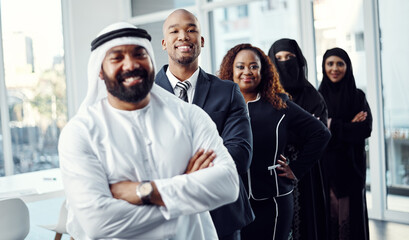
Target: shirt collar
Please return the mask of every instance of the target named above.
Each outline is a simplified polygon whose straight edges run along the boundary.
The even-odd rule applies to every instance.
[[[261,95],[259,92],[256,97],[256,99],[249,101],[247,102],[249,103],[256,102],[260,100],[261,96]]]
[[[195,89],[196,84],[198,79],[200,67],[187,79],[184,80],[188,80],[191,84],[191,88],[189,89]],[[166,71],[166,74],[168,78],[173,90],[176,88],[176,85],[179,81],[171,72],[168,67]]]

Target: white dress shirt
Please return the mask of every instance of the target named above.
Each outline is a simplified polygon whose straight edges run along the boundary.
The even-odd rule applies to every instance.
[[[197,82],[200,70],[200,68],[198,68],[189,78],[184,81],[189,81],[191,84],[191,86],[187,91],[188,102],[191,103],[193,102],[194,95],[195,93],[195,89]],[[181,89],[177,87],[176,86],[177,82],[181,81],[177,79],[171,72],[168,66],[166,73],[167,76],[171,85],[176,96],[179,96],[180,94]]]
[[[205,112],[195,105],[184,102],[154,84],[151,93],[150,103],[142,109],[133,111],[126,111],[115,109],[104,99],[89,107],[81,114],[74,117],[62,131],[59,142],[60,163],[67,200],[68,213],[67,228],[70,235],[75,239],[155,239],[200,240],[217,239],[217,235],[208,211],[237,199],[239,187],[237,171],[234,163],[217,131],[215,124]],[[125,201],[112,198],[109,184],[125,180],[136,181],[153,180],[156,185],[166,207],[133,205]],[[190,174],[184,174],[189,160],[199,148],[213,149],[217,155],[213,166]]]

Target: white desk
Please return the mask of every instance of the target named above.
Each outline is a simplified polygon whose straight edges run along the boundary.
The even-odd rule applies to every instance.
[[[26,173],[3,177],[0,177],[0,199],[9,198],[20,198],[26,202],[30,202],[39,201],[52,198],[63,197],[64,193],[60,170],[61,169],[56,168],[56,169],[45,170],[34,172]]]

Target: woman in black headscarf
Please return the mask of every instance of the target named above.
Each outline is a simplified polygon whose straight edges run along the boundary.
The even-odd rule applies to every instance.
[[[355,80],[353,74],[351,61],[347,53],[342,48],[334,48],[326,51],[324,55],[322,64],[323,78],[319,91],[325,99],[328,109],[328,126],[332,134],[332,137],[323,158],[324,173],[325,179],[328,184],[331,213],[331,239],[369,239],[368,221],[365,191],[366,169],[365,139],[370,136],[372,128],[372,118],[370,108],[362,90],[356,88]]]
[[[320,93],[311,85],[307,79],[307,63],[296,41],[292,39],[283,38],[275,42],[271,47],[268,55],[276,67],[279,73],[280,81],[284,88],[291,96],[293,101],[305,110],[319,119],[326,125],[327,123],[327,110],[325,102]],[[325,207],[325,197],[321,166],[322,162],[318,161],[311,169],[298,183],[294,191],[294,200],[295,210],[292,233],[293,239],[296,240],[300,239],[307,240],[325,240],[329,238],[327,236],[326,225],[329,219],[329,209]],[[286,156],[293,161],[297,161],[298,152],[302,147],[298,138],[293,137],[287,147]]]

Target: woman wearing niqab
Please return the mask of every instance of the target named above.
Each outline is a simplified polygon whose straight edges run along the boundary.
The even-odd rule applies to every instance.
[[[365,193],[366,165],[365,140],[370,136],[372,128],[372,118],[370,108],[363,91],[357,88],[353,74],[351,61],[347,53],[342,48],[334,48],[326,51],[324,55],[322,64],[323,78],[319,90],[326,102],[328,109],[328,126],[331,132],[332,136],[323,157],[324,177],[328,187],[328,198],[331,212],[330,229],[331,239],[369,239],[368,219]]]
[[[281,83],[285,90],[290,94],[292,101],[327,125],[327,110],[325,102],[322,96],[316,89],[307,79],[307,63],[297,42],[293,39],[283,38],[275,42],[271,47],[268,54],[270,58],[276,67],[279,73]],[[303,178],[299,180],[294,190],[294,201],[295,209],[292,232],[292,236],[294,240],[302,239],[305,240],[324,240],[328,239],[326,229],[329,227],[325,227],[329,219],[328,208],[324,207],[326,203],[325,198],[323,178],[322,177],[321,160],[319,160]],[[296,161],[299,150],[302,146],[297,138],[293,136],[286,150],[286,156],[292,161]],[[284,57],[283,53],[289,54]]]

